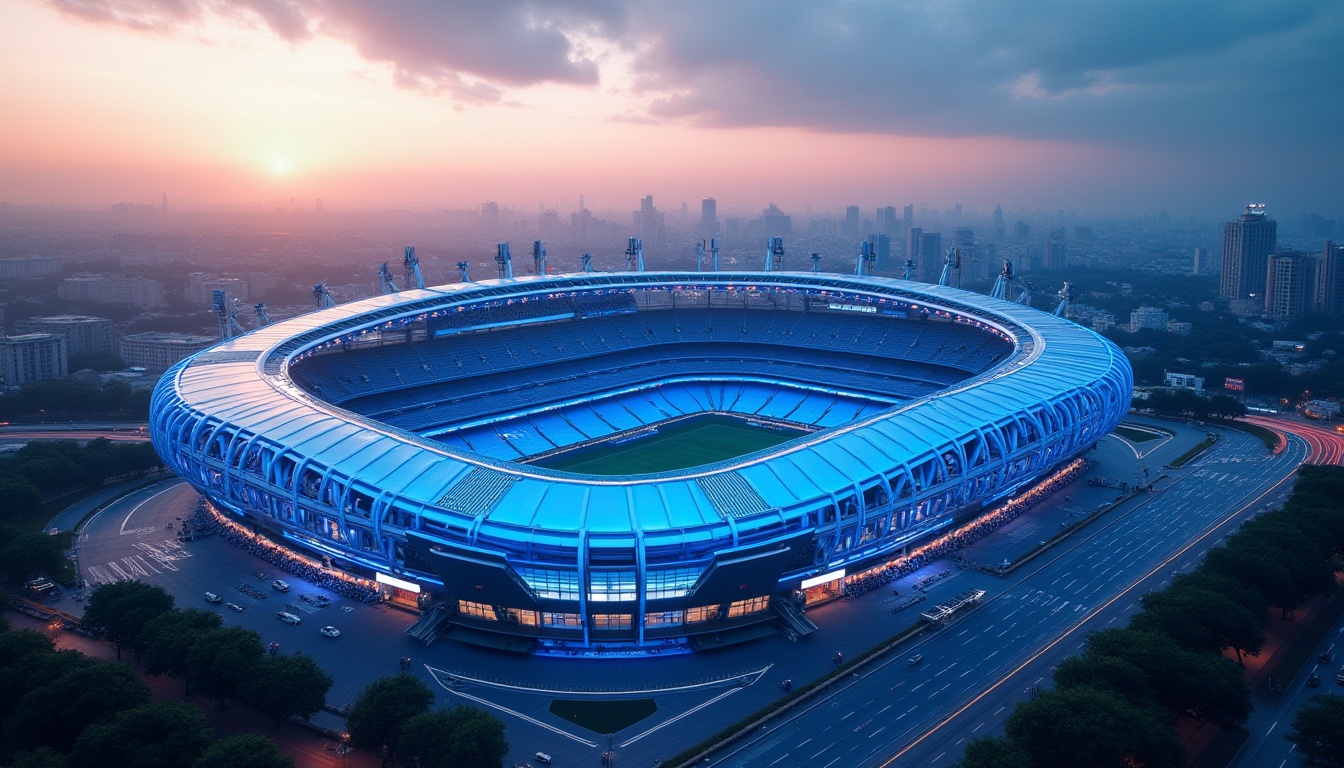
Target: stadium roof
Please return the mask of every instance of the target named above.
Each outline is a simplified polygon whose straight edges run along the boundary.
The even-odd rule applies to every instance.
[[[1069,321],[1032,308],[956,289],[894,279],[798,273],[610,273],[463,283],[382,296],[318,311],[268,326],[210,348],[169,373],[188,407],[272,443],[423,509],[438,510],[461,525],[531,529],[537,533],[643,534],[725,525],[834,494],[848,494],[905,461],[912,463],[987,425],[1004,422],[1055,397],[1093,386],[1125,365],[1118,349],[1100,336]],[[862,294],[888,296],[984,321],[1017,340],[1016,352],[991,370],[948,388],[856,422],[809,435],[755,454],[688,470],[628,477],[573,474],[485,458],[352,414],[303,391],[287,378],[277,356],[290,357],[361,329],[484,297],[598,287],[679,286],[689,283],[777,285],[793,289],[819,286]]]

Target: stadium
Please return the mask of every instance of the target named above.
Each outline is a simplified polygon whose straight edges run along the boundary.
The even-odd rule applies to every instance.
[[[970,520],[1083,454],[1117,424],[1128,408],[1133,375],[1120,350],[1088,329],[1026,306],[948,287],[885,278],[786,272],[639,272],[495,279],[404,291],[313,312],[233,338],[183,361],[163,376],[152,397],[151,435],[163,459],[232,521],[333,571],[379,582],[383,597],[423,612],[410,633],[427,640],[440,634],[491,647],[564,655],[676,653],[725,645],[777,631],[806,633],[805,605],[834,594],[842,583]]]

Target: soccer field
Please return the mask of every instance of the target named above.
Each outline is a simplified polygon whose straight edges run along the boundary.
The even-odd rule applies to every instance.
[[[658,434],[617,445],[603,443],[567,451],[533,462],[538,466],[570,472],[600,475],[635,475],[683,469],[724,460],[770,447],[808,433],[801,430],[759,427],[729,416],[705,415],[658,427]]]

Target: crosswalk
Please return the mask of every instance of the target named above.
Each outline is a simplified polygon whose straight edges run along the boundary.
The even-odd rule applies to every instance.
[[[124,557],[99,565],[87,567],[88,581],[93,585],[110,583],[132,579],[142,579],[169,571],[179,571],[177,561],[194,556],[175,539],[165,539],[160,542],[137,542],[133,545],[140,553]]]

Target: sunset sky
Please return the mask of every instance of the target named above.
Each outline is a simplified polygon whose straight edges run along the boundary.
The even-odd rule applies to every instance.
[[[788,211],[928,202],[933,207],[1064,209],[1083,213],[1227,215],[1253,199],[1290,213],[1344,215],[1344,4],[1336,0],[733,0],[726,2],[623,0],[357,2],[353,0],[0,0],[0,202],[102,206],[118,201],[221,205],[323,197],[328,207],[428,206],[471,207],[486,199],[534,211],[538,204],[572,210],[582,194],[592,209],[632,210],[646,193],[668,207],[714,195],[723,210],[756,210],[773,201]]]

